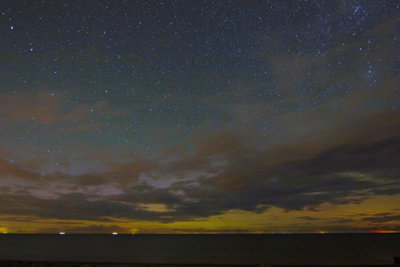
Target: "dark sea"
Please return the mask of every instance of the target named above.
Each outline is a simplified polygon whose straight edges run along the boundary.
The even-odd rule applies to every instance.
[[[132,235],[95,235],[3,234],[0,237],[0,260],[29,260],[52,261],[110,262],[164,263],[205,264],[289,264],[326,265],[393,264],[393,256],[400,256],[400,234],[294,234],[216,235],[212,234],[198,235],[146,235],[142,234]]]

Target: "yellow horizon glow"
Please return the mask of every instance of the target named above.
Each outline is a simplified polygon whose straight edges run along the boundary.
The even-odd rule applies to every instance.
[[[165,234],[172,233],[180,234],[213,233],[326,233],[343,232],[347,229],[375,229],[381,233],[385,232],[396,233],[392,228],[396,226],[394,222],[387,222],[378,224],[362,220],[362,216],[357,214],[373,215],[379,213],[389,212],[399,208],[400,194],[392,196],[376,196],[357,204],[348,204],[334,205],[327,203],[320,205],[317,210],[306,210],[286,211],[280,208],[273,207],[261,213],[239,210],[229,210],[223,214],[186,221],[177,221],[169,223],[164,223],[156,221],[142,221],[109,217],[110,221],[67,220],[53,219],[46,219],[35,217],[27,217],[26,221],[0,216],[0,232],[17,233],[59,233],[61,229],[66,232],[74,234],[73,227],[87,227],[95,225],[105,227],[111,227],[109,231],[103,234],[109,234],[113,227],[126,228],[125,232],[118,228],[114,231],[122,234],[141,233]],[[354,220],[347,223],[334,223],[337,218],[350,218]],[[305,216],[316,218],[311,221],[300,219]],[[363,230],[359,232],[373,232]],[[341,231],[333,229],[344,229]]]

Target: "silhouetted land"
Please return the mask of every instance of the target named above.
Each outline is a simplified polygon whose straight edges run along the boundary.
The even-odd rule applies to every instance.
[[[157,264],[135,263],[88,263],[66,262],[48,262],[14,261],[0,261],[0,266],[5,267],[393,267],[400,266],[395,264],[391,265],[270,265],[266,264],[244,265],[220,265],[188,264]]]
[[[168,266],[260,266],[257,264],[268,264],[275,266],[394,266],[394,257],[400,256],[400,234],[312,234],[276,235],[272,234],[256,235],[127,235],[43,235],[9,234],[11,235],[0,235],[0,261],[0,267],[5,266],[147,266],[163,267]]]
[[[265,264],[243,265],[217,265],[209,264],[211,265],[203,264],[157,264],[135,263],[89,263],[67,262],[45,262],[23,261],[0,261],[0,266],[5,267],[395,267],[400,266],[395,264],[381,265],[271,265]]]

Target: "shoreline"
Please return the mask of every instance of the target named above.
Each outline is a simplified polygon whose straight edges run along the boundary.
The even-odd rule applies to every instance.
[[[7,260],[0,260],[0,266],[5,267],[192,267],[190,266],[197,267],[398,267],[399,265],[394,262],[393,264],[369,265],[332,265],[328,264],[320,265],[282,265],[260,264],[194,264],[177,264],[147,263],[126,263],[88,262],[84,262],[64,261],[60,262],[54,261],[41,261]]]

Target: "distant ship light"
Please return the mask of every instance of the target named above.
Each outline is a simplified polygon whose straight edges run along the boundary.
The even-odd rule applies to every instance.
[[[65,232],[61,232],[58,234],[62,235],[65,235]]]
[[[118,233],[117,232],[113,232],[112,235],[118,235]]]

